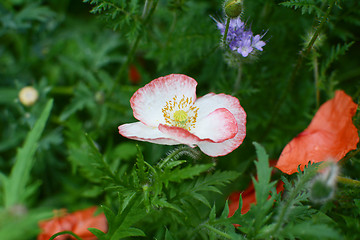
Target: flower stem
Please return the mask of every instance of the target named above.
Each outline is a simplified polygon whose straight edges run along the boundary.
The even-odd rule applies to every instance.
[[[317,53],[315,49],[313,49],[313,61],[314,75],[314,79],[315,95],[316,105],[316,109],[318,109],[320,105],[320,94],[319,85],[320,85],[319,81],[318,66],[318,62]]]
[[[337,181],[344,184],[351,185],[352,185],[356,187],[360,187],[360,181],[352,179],[339,176],[337,176]]]
[[[238,67],[238,72],[237,77],[234,83],[233,91],[233,95],[234,94],[239,90],[242,78],[242,63],[240,60]]]
[[[58,236],[62,235],[67,234],[71,235],[78,240],[82,240],[81,238],[72,232],[70,231],[61,231],[63,232],[59,232],[51,236],[52,237],[48,240],[53,240]]]
[[[327,10],[325,14],[322,18],[320,23],[317,28],[315,32],[307,46],[301,51],[297,60],[297,63],[285,88],[279,100],[275,106],[268,124],[266,129],[264,132],[263,138],[268,134],[270,130],[278,115],[280,108],[284,102],[288,93],[290,93],[294,82],[296,78],[297,74],[301,67],[303,60],[310,52],[317,38],[324,27],[327,20],[335,3],[335,0],[332,0],[329,5]]]
[[[230,19],[228,16],[227,19],[226,26],[223,39],[223,45],[226,46],[226,40],[229,28],[230,23]]]
[[[180,147],[176,149],[171,152],[171,154],[170,154],[164,159],[159,163],[159,167],[160,169],[163,168],[166,163],[178,154],[183,151],[185,151],[183,150],[187,147]]]

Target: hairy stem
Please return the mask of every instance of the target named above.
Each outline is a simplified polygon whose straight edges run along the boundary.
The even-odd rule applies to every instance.
[[[360,181],[344,177],[338,176],[337,177],[337,181],[341,183],[354,186],[359,187],[360,187]]]
[[[166,163],[178,154],[182,152],[187,147],[180,147],[176,149],[164,159],[159,163],[159,167],[160,169],[163,168]]]
[[[319,84],[320,86],[319,79],[318,62],[317,53],[315,49],[313,51],[313,61],[314,75],[314,79],[315,95],[316,105],[316,109],[318,109],[320,105],[320,95]]]

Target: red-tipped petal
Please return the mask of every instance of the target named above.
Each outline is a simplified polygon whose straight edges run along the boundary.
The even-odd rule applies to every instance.
[[[239,100],[232,96],[224,94],[218,94],[210,93],[198,99],[195,104],[199,108],[198,113],[198,121],[199,123],[210,113],[219,108],[224,108],[231,112],[235,119],[238,127],[238,131],[234,137],[224,141],[220,143],[216,143],[203,141],[198,144],[199,148],[206,154],[213,157],[226,155],[236,149],[243,141],[246,135],[246,114],[240,104]]]
[[[188,131],[182,128],[178,127],[170,126],[162,124],[159,125],[159,130],[169,138],[173,139],[179,143],[189,145],[190,147],[194,147],[201,139],[200,139],[196,136]]]
[[[201,139],[210,139],[217,143],[222,142],[231,138],[234,138],[238,131],[237,121],[231,112],[225,108],[219,108],[214,111],[200,121],[198,123],[192,133]]]

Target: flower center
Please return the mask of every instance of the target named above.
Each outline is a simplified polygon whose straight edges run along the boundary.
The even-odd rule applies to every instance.
[[[195,127],[196,121],[198,115],[197,112],[199,108],[192,105],[194,104],[194,103],[192,99],[184,96],[178,101],[178,99],[176,95],[175,95],[172,100],[167,101],[165,105],[162,109],[163,114],[166,124],[170,126],[174,126],[183,128],[190,131],[191,129]]]
[[[188,120],[188,116],[186,112],[182,110],[180,110],[176,111],[173,115],[174,119],[174,121],[179,123],[180,124],[186,124],[187,120]]]

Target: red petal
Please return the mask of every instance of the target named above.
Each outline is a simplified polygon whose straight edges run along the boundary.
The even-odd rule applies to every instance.
[[[335,97],[322,105],[314,117],[307,129],[306,129],[296,137],[285,147],[280,156],[276,167],[288,174],[296,172],[299,165],[301,170],[310,162],[315,163],[331,159],[338,161],[344,157],[350,150],[356,149],[359,139],[358,132],[352,121],[352,118],[356,112],[357,106],[347,94],[342,91],[336,91]]]

